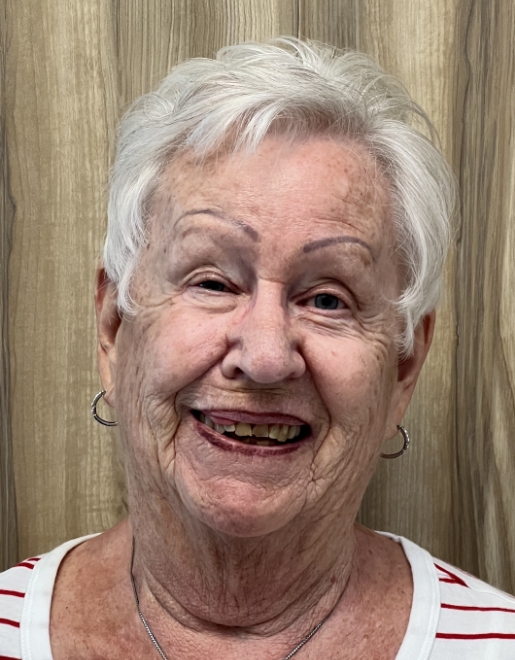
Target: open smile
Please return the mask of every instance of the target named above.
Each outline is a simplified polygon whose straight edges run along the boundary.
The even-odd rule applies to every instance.
[[[311,427],[298,419],[273,416],[267,420],[262,416],[243,414],[233,414],[225,412],[203,412],[199,410],[192,410],[192,415],[198,421],[199,430],[205,431],[201,435],[220,446],[224,439],[230,440],[230,446],[236,449],[250,446],[276,449],[274,453],[281,449],[289,451],[297,447],[304,440],[311,436]]]

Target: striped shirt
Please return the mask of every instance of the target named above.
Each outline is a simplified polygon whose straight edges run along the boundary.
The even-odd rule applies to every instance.
[[[515,660],[515,598],[496,589],[460,570],[432,557],[428,552],[406,539],[388,534],[390,538],[401,544],[411,566],[414,586],[413,601],[407,630],[396,660]],[[89,537],[84,537],[63,544],[48,554],[28,559],[0,575],[0,660],[52,660],[49,629],[51,599],[58,567],[67,552]]]

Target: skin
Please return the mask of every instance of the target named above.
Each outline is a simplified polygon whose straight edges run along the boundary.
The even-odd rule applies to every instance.
[[[51,633],[54,658],[127,658],[157,655],[136,614],[128,576],[131,536],[136,538],[135,575],[143,612],[168,656],[185,660],[205,656],[231,658],[283,658],[316,623],[332,611],[329,621],[297,657],[395,658],[406,629],[413,594],[410,568],[400,546],[356,525],[355,518],[385,440],[395,437],[431,342],[435,313],[428,315],[416,329],[413,356],[401,361],[395,340],[402,328],[391,303],[401,292],[402,276],[396,256],[388,182],[362,145],[318,137],[290,143],[280,137],[268,137],[253,155],[217,155],[201,166],[185,153],[167,168],[152,204],[148,244],[131,285],[137,313],[127,318],[118,313],[115,287],[100,269],[96,296],[101,380],[119,425],[125,455],[130,517],[116,528],[69,553],[60,570],[52,606]],[[291,419],[310,426],[311,434],[291,452],[224,442],[192,416],[192,409],[262,423]]]

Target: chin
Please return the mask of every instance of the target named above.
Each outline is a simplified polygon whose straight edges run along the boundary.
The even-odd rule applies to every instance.
[[[264,496],[262,491],[247,484],[238,483],[234,489],[225,487],[223,492],[216,488],[213,493],[206,489],[201,492],[179,490],[182,500],[190,516],[211,529],[216,533],[236,538],[251,538],[263,536],[276,531],[288,525],[301,508],[301,503],[296,507],[291,507],[291,499],[276,493],[271,497]],[[290,506],[286,505],[285,499],[290,499]]]

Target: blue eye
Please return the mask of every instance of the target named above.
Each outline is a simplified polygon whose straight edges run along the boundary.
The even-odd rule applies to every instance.
[[[199,287],[205,289],[213,291],[222,292],[228,288],[223,283],[215,280],[207,280],[198,284]]]
[[[335,310],[339,308],[341,302],[336,296],[328,294],[319,294],[314,297],[314,306],[319,309],[328,310]]]

